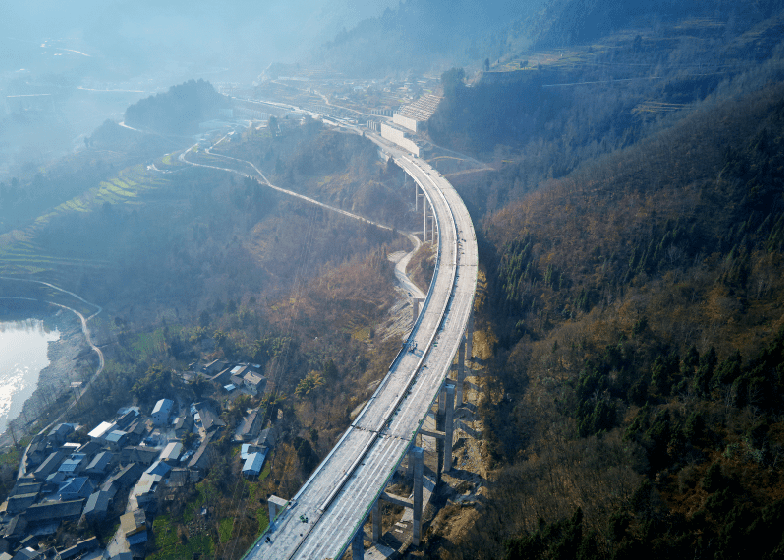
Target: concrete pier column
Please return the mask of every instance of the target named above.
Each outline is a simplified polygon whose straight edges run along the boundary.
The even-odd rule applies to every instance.
[[[413,298],[412,304],[413,308],[413,322],[414,324],[417,320],[419,315],[420,309],[420,298]]]
[[[431,218],[431,234],[430,238],[432,243],[435,243],[436,219],[435,213],[433,211]]]
[[[445,438],[444,445],[444,464],[443,471],[447,472],[451,471],[452,465],[452,449],[453,443],[455,388],[454,385],[448,384],[446,387],[446,407],[444,425]]]
[[[460,407],[463,403],[463,388],[465,377],[465,361],[466,339],[463,337],[459,347],[457,369],[457,376],[455,400],[455,407]]]
[[[285,508],[285,507],[288,502],[284,499],[274,495],[270,495],[268,498],[268,507],[269,519],[270,523],[275,519],[280,511]]]
[[[414,182],[415,192],[415,211],[418,212],[419,191],[418,183]],[[407,173],[403,175],[407,177]]]
[[[423,243],[427,243],[427,216],[428,218],[427,202],[426,200],[423,200]]]
[[[371,510],[372,522],[372,542],[378,542],[381,537],[382,527],[382,523],[381,500],[377,499]]]
[[[445,413],[447,405],[447,396],[445,386],[442,384],[438,399],[438,410],[435,416],[436,432],[443,432],[445,428]],[[444,438],[438,437],[435,442],[436,444],[436,483],[440,483],[441,477],[444,467]]]
[[[352,560],[364,560],[364,554],[365,550],[364,543],[364,526],[360,526],[357,532],[352,541]]]
[[[466,357],[469,361],[473,359],[473,348],[474,326],[474,312],[472,308],[469,318],[468,325],[468,329],[466,337],[467,340]]]
[[[416,547],[420,544],[422,535],[423,492],[424,458],[424,451],[421,447],[416,447],[411,450],[411,455],[414,459],[414,472],[413,527],[413,543]]]

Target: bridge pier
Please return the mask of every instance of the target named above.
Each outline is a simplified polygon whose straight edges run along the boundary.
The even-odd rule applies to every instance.
[[[465,368],[466,346],[466,338],[463,336],[459,347],[457,369],[456,396],[456,401],[455,406],[459,408],[463,403],[463,389],[465,378]]]
[[[427,243],[427,221],[428,215],[427,200],[423,200],[423,243]]]
[[[454,426],[455,385],[446,382],[439,393],[438,406],[438,411],[436,415],[436,429],[433,433],[422,429],[421,434],[436,438],[437,460],[437,464],[436,483],[440,483],[442,473],[451,471],[452,465],[453,438]]]
[[[365,550],[364,543],[364,527],[362,523],[359,528],[357,532],[352,540],[352,560],[364,560],[364,554]]]
[[[444,430],[445,434],[444,441],[445,445],[444,456],[444,472],[449,472],[452,468],[452,458],[453,436],[454,422],[453,418],[455,399],[455,385],[447,384],[445,388],[446,398],[445,423]]]
[[[419,206],[419,202],[420,196],[423,200],[423,206],[424,208],[425,200],[424,202],[425,196],[424,191],[420,194],[420,189],[418,184],[414,180],[415,192],[415,211],[418,212]],[[406,176],[407,178],[407,173]]]
[[[284,499],[274,495],[270,495],[268,498],[268,504],[269,522],[272,523],[275,519],[280,511],[284,509],[288,502]]]
[[[381,500],[406,508],[413,509],[413,533],[412,540],[414,545],[418,546],[421,541],[421,534],[423,507],[424,465],[424,450],[420,447],[412,445],[408,453],[409,472],[413,472],[413,498],[407,498],[382,491],[376,501],[371,508],[372,534],[372,542],[379,542],[382,532],[382,515]]]
[[[412,324],[416,322],[418,318],[420,311],[420,302],[421,302],[420,298],[413,298],[412,304],[413,308],[413,317]]]
[[[382,532],[382,513],[381,509],[380,498],[375,501],[375,503],[371,509],[372,525],[372,541],[377,542],[380,540]]]
[[[469,361],[473,359],[473,348],[474,326],[474,312],[472,307],[469,317],[467,333],[466,338],[467,340],[466,357]]]
[[[421,541],[422,531],[423,495],[424,459],[424,450],[420,447],[415,447],[409,452],[413,455],[414,461],[414,480],[413,503],[413,544],[418,547]]]

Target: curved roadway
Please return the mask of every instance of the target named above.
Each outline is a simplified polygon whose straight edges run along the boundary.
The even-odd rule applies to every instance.
[[[468,211],[453,186],[424,162],[381,140],[375,135],[367,134],[369,138],[381,146],[423,189],[428,200],[435,211],[438,236],[438,261],[422,312],[409,337],[419,349],[416,354],[403,350],[392,364],[389,371],[364,409],[297,494],[253,545],[245,556],[247,560],[274,559],[309,559],[340,558],[363,525],[370,509],[408,451],[448,373],[467,326],[476,290],[478,255],[474,228]]]

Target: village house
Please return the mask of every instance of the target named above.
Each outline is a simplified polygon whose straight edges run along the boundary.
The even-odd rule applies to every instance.
[[[180,442],[170,442],[164,449],[159,456],[159,460],[167,463],[174,464],[178,462],[181,455],[184,449],[184,445]]]
[[[173,408],[174,404],[172,400],[163,398],[157,402],[151,414],[152,421],[157,426],[162,426],[167,424]]]
[[[122,449],[121,462],[123,464],[136,463],[147,466],[153,463],[157,458],[160,452],[160,448],[141,446],[128,446]]]
[[[114,455],[110,452],[104,451],[97,454],[84,470],[84,474],[88,476],[97,477],[99,478],[105,476],[108,470],[114,463]]]
[[[66,454],[59,450],[50,454],[37,469],[33,473],[34,478],[39,481],[45,481],[47,477],[58,469]]]

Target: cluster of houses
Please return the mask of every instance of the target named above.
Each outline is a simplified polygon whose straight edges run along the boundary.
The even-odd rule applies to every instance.
[[[211,443],[221,437],[226,424],[220,417],[219,406],[207,401],[183,406],[165,398],[159,400],[148,417],[143,416],[138,407],[122,408],[113,419],[101,422],[86,434],[74,423],[61,423],[34,438],[25,453],[17,482],[0,508],[0,560],[28,560],[36,558],[55,558],[128,560],[144,555],[144,546],[162,487],[177,487],[200,480],[212,464],[215,452]],[[41,549],[39,543],[54,535],[63,522],[100,523],[121,513],[119,534],[128,543],[113,555],[99,547],[96,538],[78,542],[65,550]],[[261,429],[263,411],[251,410],[234,434],[234,440],[242,443],[243,475],[248,477],[259,476],[269,451],[275,445],[277,434],[274,428]],[[267,380],[255,365],[230,363],[217,360],[194,369],[230,392],[263,393]],[[186,449],[184,441],[195,442]]]
[[[222,387],[228,392],[240,391],[253,395],[263,394],[266,388],[267,380],[260,370],[260,365],[256,364],[231,362],[224,360],[217,359],[203,365],[191,364],[191,370],[193,374],[202,375],[214,383]]]

